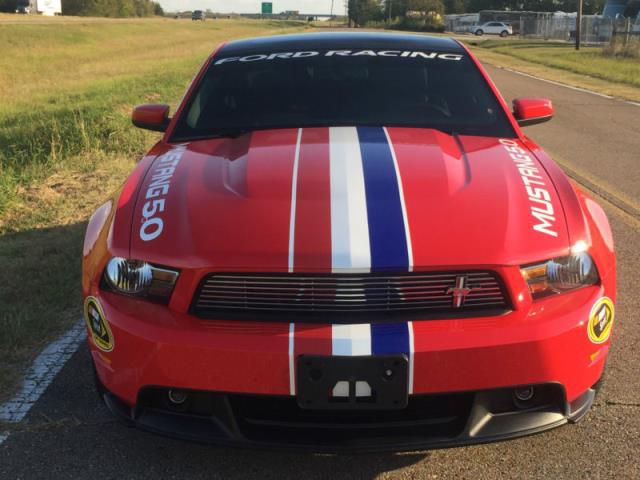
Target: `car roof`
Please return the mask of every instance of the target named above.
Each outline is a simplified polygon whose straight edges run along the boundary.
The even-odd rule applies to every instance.
[[[349,49],[376,50],[380,49],[399,50],[426,50],[450,53],[464,53],[463,47],[454,39],[447,37],[437,37],[415,34],[407,34],[368,32],[324,32],[300,34],[280,35],[239,40],[233,41],[226,44],[216,53],[220,55],[245,55],[257,53],[294,50],[315,49],[320,50]]]

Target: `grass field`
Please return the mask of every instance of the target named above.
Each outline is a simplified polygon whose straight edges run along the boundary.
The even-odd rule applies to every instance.
[[[505,55],[524,61],[549,67],[560,70],[619,84],[640,88],[640,60],[632,58],[615,58],[602,55],[602,48],[594,47],[583,47],[580,51],[576,51],[573,45],[564,42],[556,43],[537,41],[515,41],[485,40],[476,42],[469,41],[469,43],[477,43],[478,47],[477,51],[488,50],[494,53]]]
[[[136,160],[158,137],[132,127],[129,120],[130,110],[135,104],[155,101],[176,104],[193,75],[215,45],[226,39],[292,31],[305,27],[294,23],[239,20],[219,20],[202,23],[167,19],[121,20],[56,18],[44,20],[40,17],[0,16],[0,141],[0,399],[7,396],[15,387],[25,365],[47,342],[80,318],[80,260],[85,222],[95,207],[124,180]]]

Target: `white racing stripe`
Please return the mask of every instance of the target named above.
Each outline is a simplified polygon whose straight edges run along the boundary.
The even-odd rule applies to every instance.
[[[295,372],[295,360],[294,355],[295,333],[295,326],[294,322],[289,324],[288,349],[289,371],[290,395],[296,395]]]
[[[68,360],[76,351],[80,342],[86,338],[86,331],[83,320],[74,326],[45,348],[35,359],[25,375],[21,390],[10,400],[0,405],[0,421],[8,423],[18,423],[24,418],[52,382]],[[8,434],[0,432],[0,444],[7,439]]]
[[[394,147],[386,127],[383,128],[392,157],[397,180],[400,202],[402,211],[405,234],[408,262],[408,271],[413,272],[413,257],[412,246],[405,199],[403,189],[402,179]]]
[[[368,324],[354,324],[350,325],[336,324],[332,324],[332,354],[335,356],[360,356],[371,355],[371,326]]]
[[[407,324],[408,328],[409,340],[409,378],[408,393],[413,395],[414,373],[414,352],[415,350],[413,325],[412,321],[408,321]]]
[[[329,132],[330,142],[330,179],[331,203],[332,272],[348,271],[370,272],[371,261],[364,176],[362,161],[357,129],[352,127],[332,127]]]
[[[297,194],[298,172],[300,149],[302,133],[302,129],[298,129],[294,160],[292,179],[291,207],[290,212],[289,250],[288,265],[288,271],[293,272],[294,263],[295,233],[295,222],[297,202]]]

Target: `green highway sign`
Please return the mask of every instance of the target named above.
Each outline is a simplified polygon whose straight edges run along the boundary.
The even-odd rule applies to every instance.
[[[272,2],[262,2],[262,8],[261,13],[264,14],[272,14],[273,12],[273,6]]]

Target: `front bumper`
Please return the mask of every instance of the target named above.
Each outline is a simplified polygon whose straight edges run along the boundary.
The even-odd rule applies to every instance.
[[[510,313],[496,317],[413,321],[413,371],[410,407],[420,410],[421,402],[436,402],[437,398],[468,403],[460,411],[437,418],[456,417],[455,427],[438,437],[431,418],[415,420],[433,426],[406,438],[366,421],[360,426],[349,425],[339,436],[324,435],[321,442],[292,442],[293,432],[278,441],[273,433],[248,435],[233,407],[242,398],[280,399],[275,408],[295,412],[291,384],[290,324],[283,322],[209,321],[156,304],[101,291],[92,292],[99,300],[113,335],[113,351],[103,352],[90,340],[91,351],[100,383],[104,386],[106,402],[114,409],[143,428],[196,440],[249,445],[300,445],[319,450],[331,450],[331,445],[362,450],[385,448],[400,450],[483,442],[539,432],[581,417],[593,402],[593,387],[602,375],[610,343],[594,344],[588,338],[587,325],[591,307],[606,294],[603,287],[594,286],[516,308]],[[216,410],[198,411],[196,415],[146,404],[150,387],[193,391],[215,397]],[[552,400],[521,409],[512,402],[513,388],[521,385],[557,386]],[[307,328],[299,353],[314,354],[314,344],[328,341],[311,328]],[[343,433],[351,430],[369,434],[353,438]],[[345,446],[339,441],[342,437],[349,439]]]
[[[121,419],[144,430],[196,442],[248,447],[297,449],[323,453],[334,453],[386,451],[403,451],[457,446],[503,440],[538,433],[582,418],[592,405],[595,395],[595,387],[588,390],[572,403],[565,402],[563,388],[555,383],[534,386],[535,395],[529,402],[514,401],[513,388],[451,394],[413,396],[405,410],[399,411],[362,412],[310,411],[301,410],[292,397],[276,396],[257,396],[190,391],[184,404],[171,405],[166,388],[147,388],[142,391],[135,408],[131,408],[108,391],[101,389],[105,403]]]

